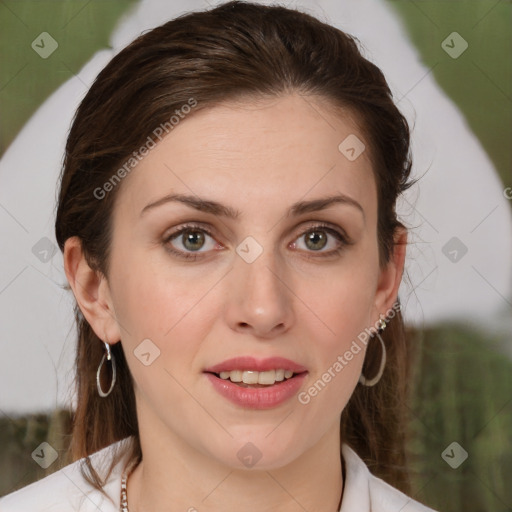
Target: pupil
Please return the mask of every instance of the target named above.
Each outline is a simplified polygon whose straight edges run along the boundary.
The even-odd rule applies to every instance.
[[[184,235],[185,239],[184,242],[184,246],[191,250],[196,250],[201,248],[203,243],[204,243],[204,234],[198,231],[190,231],[188,235]],[[199,239],[199,247],[195,246],[194,246],[197,242]],[[192,244],[192,246],[189,245]]]
[[[308,242],[313,242],[313,247],[309,247],[311,248],[316,249],[321,249],[325,246],[326,242],[326,238],[325,233],[317,231],[310,233],[307,238],[306,244],[308,245]],[[319,243],[320,241],[320,245],[319,247],[315,247],[317,243]]]

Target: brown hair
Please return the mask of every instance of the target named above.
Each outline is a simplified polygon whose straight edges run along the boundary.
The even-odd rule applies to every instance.
[[[68,237],[78,236],[90,266],[108,276],[112,210],[121,184],[111,188],[101,200],[95,194],[154,132],[192,98],[198,103],[194,111],[227,101],[243,98],[275,97],[292,92],[324,99],[330,108],[354,115],[361,127],[369,146],[378,193],[378,241],[381,267],[387,263],[395,243],[396,228],[403,225],[397,220],[395,205],[398,195],[414,183],[408,181],[411,168],[408,124],[395,105],[382,71],[361,55],[356,40],[343,32],[307,14],[282,7],[232,1],[206,11],[185,14],[141,35],[113,58],[98,76],[77,110],[67,139],[56,220],[56,238],[62,251]],[[405,469],[404,424],[408,356],[404,323],[398,311],[383,335],[387,350],[387,365],[381,381],[374,387],[357,386],[341,416],[340,439],[352,446],[375,474],[408,493],[408,481]],[[118,382],[107,399],[99,397],[96,388],[96,372],[105,348],[76,306],[78,341],[76,361],[78,402],[74,418],[71,452],[73,461],[84,457],[83,475],[100,491],[104,483],[90,462],[89,455],[132,434],[136,438],[129,459],[140,460],[141,455],[132,378],[120,342],[111,347],[117,366]],[[378,342],[370,341],[363,371],[370,378],[377,373],[381,355]],[[115,455],[107,475],[119,460]]]

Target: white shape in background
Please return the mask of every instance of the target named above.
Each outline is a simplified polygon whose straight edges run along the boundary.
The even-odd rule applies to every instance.
[[[417,228],[412,232],[406,267],[411,280],[402,284],[400,296],[407,321],[421,326],[448,319],[461,319],[492,328],[509,305],[511,293],[512,219],[510,204],[503,195],[503,187],[491,162],[455,104],[446,96],[423,64],[392,9],[380,0],[361,0],[357,2],[318,1],[300,2],[299,8],[334,24],[359,38],[367,51],[367,56],[383,70],[397,98],[411,90],[398,104],[413,125],[414,176],[425,174],[417,187],[407,193],[398,210],[406,225]],[[47,261],[47,255],[31,249],[45,236],[54,242],[53,225],[57,181],[60,170],[66,136],[76,107],[97,74],[118,51],[143,31],[154,27],[184,12],[208,7],[205,2],[143,0],[121,22],[111,38],[114,50],[100,50],[79,73],[64,84],[45,101],[21,131],[0,161],[0,228],[2,236],[0,290],[0,335],[2,354],[0,361],[0,411],[20,413],[50,410],[57,406],[74,406],[73,369],[75,342],[71,293],[59,287],[65,283],[60,250]],[[447,258],[441,249],[455,236],[468,248],[468,252],[457,263]],[[453,62],[440,48],[440,54]]]

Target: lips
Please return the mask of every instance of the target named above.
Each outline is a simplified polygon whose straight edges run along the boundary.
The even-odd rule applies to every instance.
[[[262,372],[282,369],[291,371],[296,374],[306,372],[307,368],[295,362],[285,358],[279,357],[274,357],[263,359],[259,359],[249,356],[240,356],[222,362],[213,366],[206,368],[204,372],[209,373],[220,374],[220,372],[230,372],[236,370]]]
[[[305,367],[291,360],[280,357],[273,357],[260,360],[250,356],[240,356],[222,362],[207,368],[203,371],[215,390],[226,399],[240,407],[255,409],[267,409],[279,406],[292,398],[300,389],[308,372]],[[263,379],[263,383],[259,383],[259,379]],[[251,384],[257,379],[258,383]]]
[[[268,386],[255,385],[251,386],[243,387],[229,380],[223,380],[214,373],[209,372],[205,372],[205,376],[209,381],[216,392],[236,406],[249,409],[261,410],[275,408],[291,400],[300,390],[308,373],[307,371],[295,375],[291,378]]]

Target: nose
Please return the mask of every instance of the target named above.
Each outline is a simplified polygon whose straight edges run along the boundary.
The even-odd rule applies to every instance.
[[[239,333],[251,334],[255,337],[267,339],[283,333],[290,328],[294,320],[293,300],[294,296],[289,283],[287,283],[287,273],[283,265],[280,265],[272,251],[264,250],[262,254],[250,264],[238,256],[235,261],[233,270],[229,274],[229,289],[225,312],[227,321],[230,328]]]

